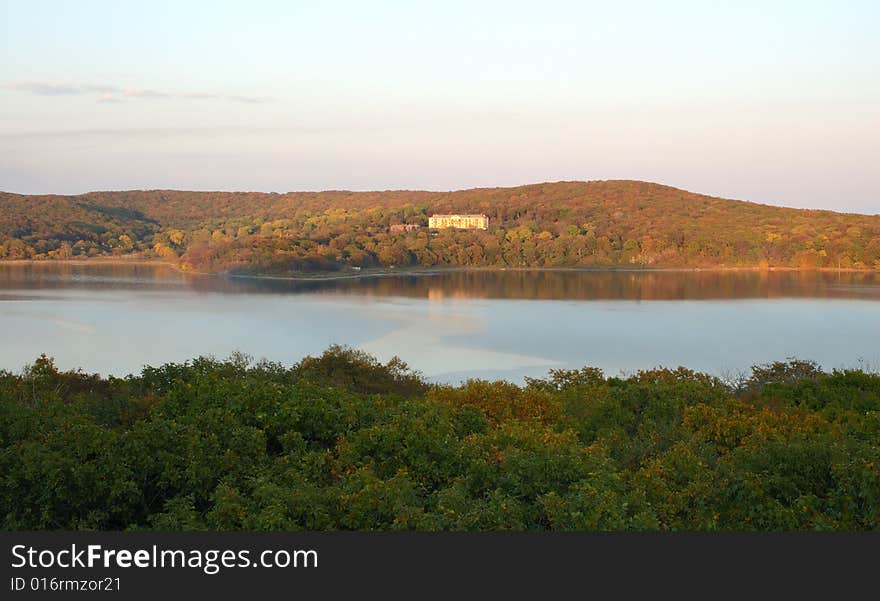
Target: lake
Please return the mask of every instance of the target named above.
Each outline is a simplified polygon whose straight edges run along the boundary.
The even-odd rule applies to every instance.
[[[747,371],[752,364],[794,357],[814,360],[827,368],[880,366],[880,273],[708,271],[451,271],[413,275],[398,274],[355,279],[298,281],[187,275],[160,264],[0,264],[0,369],[17,371],[43,353],[54,357],[59,367],[120,376],[139,371],[143,365],[186,360],[201,355],[227,356],[235,350],[289,365],[308,354],[318,354],[334,342],[360,348],[385,361],[396,354],[434,381],[455,383],[473,377],[522,381],[523,376],[543,377],[549,369],[595,366],[612,375],[660,366],[682,366],[725,376]]]

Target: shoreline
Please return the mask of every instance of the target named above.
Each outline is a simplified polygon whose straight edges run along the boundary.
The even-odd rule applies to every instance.
[[[164,266],[184,275],[218,277],[238,279],[253,279],[295,281],[328,281],[400,276],[428,276],[459,272],[552,272],[601,273],[617,272],[622,273],[684,273],[767,272],[864,273],[880,273],[877,269],[839,268],[827,267],[807,269],[795,267],[724,266],[706,267],[659,267],[601,266],[579,267],[470,267],[455,266],[365,268],[355,271],[351,267],[339,271],[304,273],[287,275],[252,273],[234,273],[229,271],[213,272],[188,269],[167,260],[138,257],[129,258],[119,257],[94,257],[86,259],[22,259],[0,260],[0,268],[4,265],[66,265],[77,266],[98,265],[119,266],[123,265]]]

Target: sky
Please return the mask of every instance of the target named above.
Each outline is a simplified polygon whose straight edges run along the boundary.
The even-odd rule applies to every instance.
[[[578,1],[506,1],[244,2],[0,0],[0,191],[73,194],[95,190],[154,189],[291,191],[296,190],[456,189],[564,180],[631,179],[653,181],[712,195],[789,206],[880,214],[880,1]]]

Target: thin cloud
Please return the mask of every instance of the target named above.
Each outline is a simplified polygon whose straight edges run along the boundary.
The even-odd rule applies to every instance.
[[[233,135],[255,135],[268,136],[280,134],[316,135],[331,134],[344,134],[375,131],[382,128],[362,126],[291,126],[269,127],[237,126],[214,126],[216,127],[178,128],[101,129],[22,131],[18,132],[0,133],[0,141],[19,141],[55,139],[67,139],[101,137],[114,138],[165,138],[177,136],[214,137]],[[102,102],[115,102],[118,100],[106,100]]]
[[[121,95],[127,98],[150,99],[161,99],[174,97],[170,94],[149,89],[135,88],[127,88],[122,90]]]
[[[116,96],[110,93],[104,93],[99,96],[98,101],[100,103],[122,103],[123,100]]]
[[[94,95],[99,103],[118,103],[127,100],[148,100],[171,99],[206,100],[217,100],[241,103],[260,103],[269,101],[269,97],[263,97],[239,95],[227,95],[203,91],[176,93],[146,88],[132,87],[125,88],[109,84],[79,84],[60,82],[51,82],[30,81],[26,82],[14,82],[0,85],[0,88],[29,93],[41,96],[63,96]]]
[[[269,101],[269,99],[265,97],[255,97],[236,95],[226,96],[225,98],[230,101],[244,103],[260,103]]]
[[[190,99],[219,99],[224,98],[220,95],[211,93],[201,92],[193,92],[189,93],[179,94],[179,98]]]
[[[116,86],[100,84],[79,84],[48,82],[15,82],[0,86],[2,88],[27,92],[38,95],[50,96],[65,95],[98,94],[115,94],[124,92]]]

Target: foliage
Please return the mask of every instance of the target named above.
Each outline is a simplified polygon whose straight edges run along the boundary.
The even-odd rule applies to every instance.
[[[644,371],[628,377],[607,377],[594,368],[552,371],[546,380],[531,379],[522,387],[506,382],[469,381],[459,386],[430,385],[398,359],[384,365],[360,351],[335,346],[319,357],[308,357],[290,368],[237,355],[225,360],[206,358],[154,367],[122,380],[59,370],[45,355],[19,374],[0,372],[0,525],[3,529],[324,530],[502,530],[871,530],[880,528],[880,375],[854,370],[823,372],[814,363],[792,360],[754,367],[751,377],[737,387],[682,368]]]
[[[162,191],[95,192],[77,196],[25,196],[0,192],[0,259],[63,259],[99,256],[135,256],[159,258],[193,270],[287,274],[369,267],[420,267],[443,266],[482,267],[706,267],[727,266],[868,269],[880,269],[880,217],[783,208],[709,197],[655,184],[633,181],[552,182],[514,188],[475,189],[447,193],[406,191],[291,193],[283,194]],[[485,213],[491,222],[488,230],[426,230],[428,216],[435,213]],[[392,232],[389,227],[400,222],[424,226],[414,231]]]

